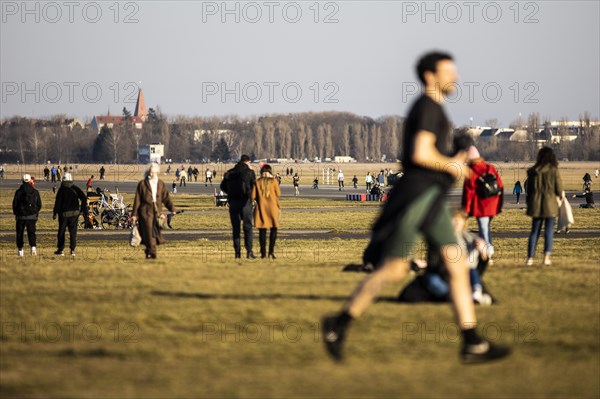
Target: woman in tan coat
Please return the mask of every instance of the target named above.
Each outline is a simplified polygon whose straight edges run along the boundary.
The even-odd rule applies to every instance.
[[[139,221],[138,226],[142,240],[142,244],[146,246],[145,253],[147,259],[157,259],[156,246],[160,244],[164,243],[158,218],[162,213],[162,209],[163,203],[172,213],[176,213],[167,189],[163,181],[158,178],[160,168],[158,164],[152,162],[145,174],[145,179],[139,182],[136,192],[133,208],[133,221]]]
[[[274,251],[279,223],[280,214],[281,206],[280,208],[279,198],[281,194],[279,184],[272,174],[272,169],[270,165],[264,165],[261,169],[261,177],[257,180],[252,193],[252,199],[256,201],[256,206],[254,210],[254,222],[255,226],[259,231],[259,236],[261,259],[267,256],[266,248],[267,234],[267,229],[270,228],[269,245],[269,249],[268,254],[269,258],[275,259]]]

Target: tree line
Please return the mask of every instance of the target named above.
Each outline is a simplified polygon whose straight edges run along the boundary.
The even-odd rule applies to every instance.
[[[44,163],[48,161],[65,163],[137,163],[140,146],[152,143],[165,144],[165,157],[177,162],[189,160],[195,163],[239,158],[243,152],[255,159],[272,159],[279,158],[303,160],[330,158],[337,156],[350,156],[360,162],[371,161],[393,161],[399,157],[403,133],[403,119],[398,116],[386,116],[375,119],[344,112],[328,112],[266,115],[249,118],[236,116],[210,117],[193,117],[179,116],[167,118],[160,110],[150,108],[148,119],[140,130],[131,123],[131,113],[123,108],[124,122],[111,128],[105,126],[98,132],[88,126],[69,124],[71,120],[60,114],[46,119],[15,117],[0,121],[0,163]],[[533,138],[534,129],[543,125],[537,114],[532,114],[526,122],[532,138],[529,143],[488,141],[477,143],[486,159],[532,160],[539,146]],[[583,127],[580,139],[555,145],[560,157],[572,160],[600,160],[600,127],[588,125]],[[465,127],[456,130],[467,131]]]

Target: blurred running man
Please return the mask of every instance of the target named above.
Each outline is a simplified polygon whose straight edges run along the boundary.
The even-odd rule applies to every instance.
[[[351,299],[337,315],[324,318],[322,326],[323,336],[327,351],[336,360],[342,360],[342,347],[347,329],[352,321],[360,316],[375,299],[385,284],[400,282],[408,273],[410,259],[419,234],[423,235],[430,249],[439,251],[450,275],[450,294],[458,324],[461,329],[463,340],[461,359],[467,363],[484,362],[506,356],[510,352],[508,348],[493,345],[479,336],[475,329],[477,322],[472,297],[466,256],[456,257],[452,255],[458,246],[445,196],[453,181],[469,173],[466,165],[467,151],[459,151],[451,158],[448,142],[451,126],[441,105],[445,96],[453,92],[457,81],[457,70],[450,55],[442,53],[429,53],[419,60],[416,71],[426,90],[412,106],[405,123],[402,161],[405,171],[404,177],[399,180],[373,229],[371,243],[379,248],[381,254],[374,265],[376,270],[358,286]]]

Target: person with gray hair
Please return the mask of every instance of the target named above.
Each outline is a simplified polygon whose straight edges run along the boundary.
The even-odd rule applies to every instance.
[[[58,256],[64,256],[63,252],[65,245],[65,232],[68,227],[70,238],[70,244],[71,256],[75,257],[76,242],[79,214],[87,212],[87,197],[80,188],[73,184],[73,179],[71,173],[65,173],[60,187],[57,193],[53,210],[53,219],[59,218],[59,224],[57,240],[57,250],[53,253]]]
[[[145,173],[145,178],[139,182],[137,187],[132,211],[134,223],[138,221],[138,226],[142,241],[146,248],[145,251],[146,259],[157,259],[157,245],[164,243],[164,239],[161,233],[161,227],[159,224],[159,219],[162,212],[163,203],[172,213],[175,213],[175,209],[167,188],[163,181],[158,178],[160,171],[160,166],[155,163],[151,163]]]

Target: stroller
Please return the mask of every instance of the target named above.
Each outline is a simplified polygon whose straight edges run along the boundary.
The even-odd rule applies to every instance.
[[[214,200],[215,198],[215,206],[219,207],[228,206],[229,206],[227,196],[223,191],[219,191],[218,195],[215,189]]]

